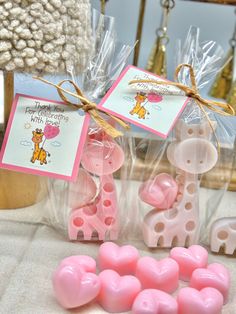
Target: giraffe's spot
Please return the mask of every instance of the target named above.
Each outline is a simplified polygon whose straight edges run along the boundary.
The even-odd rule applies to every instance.
[[[110,225],[114,224],[115,223],[115,219],[112,217],[107,217],[105,220],[105,224],[109,226]]]
[[[224,230],[222,230],[218,232],[217,236],[220,240],[224,240],[228,237],[228,233]]]
[[[103,203],[104,206],[107,207],[111,206],[111,201],[109,200],[104,200]]]
[[[191,162],[191,160],[187,160],[187,163],[190,164]]]
[[[191,202],[187,202],[185,205],[185,209],[188,210],[192,209],[192,203]]]
[[[106,183],[103,187],[103,189],[104,191],[109,193],[113,192],[113,184],[109,183]]]
[[[196,185],[194,183],[190,183],[187,187],[187,192],[190,194],[194,194],[196,191]]]
[[[85,214],[89,216],[95,215],[97,212],[97,207],[94,205],[89,205],[91,206],[87,206],[83,208],[84,215]]]
[[[193,129],[188,129],[188,134],[191,135],[193,134]]]
[[[78,217],[76,217],[73,221],[73,222],[76,227],[80,227],[84,224],[84,220],[82,218]]]
[[[187,231],[191,231],[194,230],[195,226],[195,225],[194,221],[190,221],[186,223],[185,227]]]
[[[157,223],[155,227],[155,231],[158,233],[162,232],[163,231],[165,227],[164,223],[160,223],[162,222],[158,223]]]
[[[236,230],[236,222],[232,222],[234,223],[230,223],[229,226],[231,229]]]
[[[200,129],[199,132],[200,135],[203,135],[204,134],[204,130],[202,129]]]

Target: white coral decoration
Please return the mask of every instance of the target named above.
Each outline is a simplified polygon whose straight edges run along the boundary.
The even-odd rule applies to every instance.
[[[73,65],[79,73],[83,70],[92,50],[92,39],[90,23],[90,0],[14,0],[10,1],[6,0],[0,0],[0,69],[11,71],[13,70],[30,72],[41,71],[48,73],[60,72],[64,72],[67,67]]]

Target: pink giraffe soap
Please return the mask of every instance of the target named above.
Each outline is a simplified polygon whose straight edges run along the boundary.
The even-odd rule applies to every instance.
[[[223,297],[219,291],[213,288],[205,288],[200,291],[189,287],[181,289],[177,298],[178,306],[179,307],[178,314],[220,314],[223,306]]]
[[[198,268],[204,268],[207,266],[208,260],[208,253],[206,249],[199,245],[193,245],[188,248],[177,247],[173,248],[170,252],[170,257],[176,261],[178,263],[179,267],[179,271],[180,279],[185,281],[189,281],[194,270]]]
[[[165,258],[161,260],[157,261],[157,260],[151,257],[141,257],[137,263],[136,276],[140,281],[143,289],[156,289],[164,291],[168,293],[172,293],[178,288],[179,272],[179,267],[176,261],[170,258]]]
[[[208,264],[207,268],[200,268],[195,270],[192,275],[190,283],[190,286],[196,289],[200,290],[206,287],[211,287],[217,289],[222,294],[224,299],[224,303],[227,303],[230,285],[230,276],[229,272],[227,268],[221,264],[217,263],[213,263],[209,265]]]
[[[99,278],[101,282],[101,287],[100,292],[98,296],[98,303],[102,306],[104,310],[110,313],[120,313],[130,311],[132,307],[134,301],[136,297],[141,290],[141,285],[139,281],[136,277],[130,275],[126,276],[121,276],[116,272],[112,270],[104,270],[99,274]]]
[[[178,305],[176,300],[170,295],[162,291],[153,289],[148,289],[141,291],[136,298],[133,305],[132,310],[132,314],[178,314]]]
[[[111,242],[106,242],[101,245],[99,249],[98,258],[98,265],[100,270],[111,269],[123,276],[126,275],[131,275],[135,273],[136,269],[137,262],[139,258],[139,253],[137,249],[133,246],[129,245],[121,246],[121,247]]]

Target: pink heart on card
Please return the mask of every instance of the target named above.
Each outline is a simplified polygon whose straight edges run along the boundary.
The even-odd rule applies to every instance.
[[[100,280],[98,276],[93,273],[85,272],[81,266],[73,264],[74,265],[60,265],[57,269],[53,275],[53,286],[55,295],[58,301],[64,308],[69,309],[78,307],[86,304],[90,302],[96,298],[100,290]]]
[[[178,312],[178,305],[176,300],[170,295],[162,291],[153,289],[146,289],[139,293],[134,302],[132,309],[132,314],[177,314]]]
[[[147,181],[142,184],[139,189],[139,196],[142,201],[159,209],[166,209],[171,208],[176,199],[178,191],[178,186],[175,180],[170,175],[165,173],[162,173],[157,175],[154,179],[150,180]]]
[[[59,127],[50,125],[51,124],[46,124],[46,125],[44,129],[44,135],[46,139],[51,139],[55,137],[59,134],[60,130]]]
[[[96,262],[92,257],[85,255],[73,255],[75,256],[70,256],[62,260],[59,266],[69,266],[73,265],[80,266],[83,271],[85,272],[96,273]]]
[[[101,289],[98,297],[98,301],[105,311],[112,313],[119,313],[123,312],[130,311],[133,303],[136,297],[141,290],[141,285],[139,281],[136,277],[132,276],[121,276],[116,272],[112,270],[103,270],[99,275],[101,282]]]
[[[135,273],[136,269],[136,265],[139,258],[139,253],[137,249],[133,246],[129,245],[122,246],[120,247],[114,243],[112,242],[105,242],[100,246],[98,256],[98,261],[99,269],[102,270],[107,269],[111,269],[123,276],[126,275],[130,275]]]
[[[177,263],[173,259],[169,258],[165,258],[161,260],[157,261],[157,260],[151,257],[143,257],[138,260],[136,271],[136,277],[140,280],[143,289],[156,289],[164,291],[168,293],[172,293],[178,288],[179,272],[179,267]]]
[[[224,299],[224,303],[227,303],[230,285],[230,276],[229,272],[227,268],[221,264],[217,263],[213,263],[209,265],[208,265],[206,269],[202,268],[196,269],[193,273],[190,282],[190,286],[196,289],[200,290],[206,287],[211,287],[217,289],[222,294]]]
[[[222,309],[223,303],[223,298],[220,292],[213,288],[205,288],[200,291],[189,287],[181,289],[177,298],[178,306],[179,304],[178,314],[220,314]]]
[[[204,268],[207,266],[208,260],[208,253],[206,249],[199,245],[193,245],[188,248],[177,247],[173,248],[170,252],[170,257],[175,260],[178,264],[179,265],[179,269],[180,279],[185,281],[189,281],[194,270],[198,268]]]

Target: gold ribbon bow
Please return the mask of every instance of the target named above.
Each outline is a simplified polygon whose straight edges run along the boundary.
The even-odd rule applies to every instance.
[[[125,129],[131,128],[122,120],[110,114],[105,112],[101,109],[97,107],[96,103],[92,102],[85,97],[80,89],[73,81],[69,80],[62,80],[59,84],[55,84],[40,77],[33,77],[42,82],[55,87],[58,93],[61,98],[66,104],[77,108],[89,113],[91,117],[106,133],[114,138],[121,136],[123,136],[123,133],[115,128],[102,117],[99,113],[100,112],[105,114],[117,122]],[[63,83],[68,83],[74,87],[76,93],[67,90],[62,87]],[[79,104],[72,103],[64,94],[65,93],[80,100]]]
[[[169,81],[160,81],[149,79],[139,79],[130,81],[129,84],[144,83],[149,83],[159,85],[163,85],[174,86],[178,88],[184,92],[186,96],[191,98],[195,100],[197,104],[205,116],[209,123],[217,142],[218,150],[220,146],[217,138],[215,132],[212,122],[208,116],[206,111],[204,107],[205,107],[221,115],[227,116],[231,116],[235,115],[234,108],[229,104],[211,100],[204,99],[198,92],[197,84],[196,83],[196,79],[193,67],[189,64],[180,64],[175,71],[175,82]],[[179,72],[185,67],[189,68],[190,77],[191,83],[191,87],[178,82]]]

